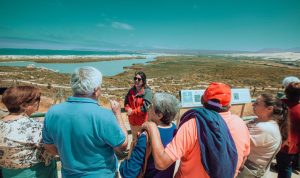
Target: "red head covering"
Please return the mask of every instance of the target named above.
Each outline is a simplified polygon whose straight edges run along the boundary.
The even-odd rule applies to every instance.
[[[219,100],[220,104],[224,107],[229,105],[231,100],[231,90],[230,86],[227,85],[223,83],[212,82],[207,88],[204,93],[202,97],[203,101],[206,103],[210,100],[215,99]]]

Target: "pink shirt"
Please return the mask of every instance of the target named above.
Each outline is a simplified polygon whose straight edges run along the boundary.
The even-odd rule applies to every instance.
[[[230,110],[229,112],[225,112],[219,113],[222,117],[226,123],[228,127],[233,139],[235,143],[238,154],[238,160],[236,172],[235,177],[237,176],[240,167],[243,162],[244,158],[246,159],[250,152],[250,135],[247,127],[245,123],[241,118],[236,115],[231,114]]]
[[[204,178],[209,178],[209,177],[204,168],[201,161],[200,146],[198,140],[196,124],[196,120],[195,119],[191,119],[182,125],[173,139],[171,143],[168,144],[165,150],[165,151],[174,162],[177,160],[181,159],[181,162],[177,172],[175,176],[177,178],[195,178],[199,177]]]
[[[170,144],[169,143],[165,149],[165,151],[172,160],[175,161],[180,159],[181,163],[175,176],[177,178],[195,178],[199,177],[204,178],[209,178],[209,177],[204,168],[201,161],[200,145],[199,145],[197,133],[196,123],[195,119],[191,119],[183,124],[180,128]],[[238,160],[236,172],[236,176],[241,165],[244,157],[248,156],[250,152],[250,138],[248,130],[243,120],[237,116],[233,115],[229,112],[219,113],[225,121],[230,131],[236,146],[238,153]]]

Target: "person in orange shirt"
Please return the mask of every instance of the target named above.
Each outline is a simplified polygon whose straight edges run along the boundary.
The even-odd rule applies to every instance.
[[[238,161],[236,169],[235,178],[239,172],[239,170],[243,165],[247,158],[250,153],[250,134],[247,127],[246,123],[238,116],[230,112],[230,108],[231,94],[231,89],[228,85],[221,83],[211,83],[203,95],[202,100],[204,107],[217,112],[220,114],[226,123],[232,136],[236,146],[238,153]]]
[[[149,122],[143,123],[143,128],[147,130],[151,138],[152,152],[154,159],[156,168],[162,170],[168,168],[171,164],[177,160],[180,160],[181,162],[175,177],[186,178],[191,177],[195,178],[200,177],[206,178],[211,177],[218,177],[222,176],[228,178],[236,176],[240,167],[250,151],[250,140],[249,133],[245,124],[241,119],[233,115],[229,112],[231,97],[231,90],[228,85],[221,83],[211,83],[204,93],[204,94],[201,100],[206,109],[200,108],[190,110],[182,116],[178,131],[170,144],[164,149],[159,138],[159,133],[155,124]],[[219,158],[211,159],[218,154]],[[223,159],[223,156],[228,157]],[[222,172],[223,174],[218,174]]]

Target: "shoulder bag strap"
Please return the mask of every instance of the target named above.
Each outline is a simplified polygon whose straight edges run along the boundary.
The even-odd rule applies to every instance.
[[[143,166],[138,176],[136,177],[139,178],[143,178],[145,174],[147,167],[147,165],[148,159],[151,153],[151,146],[148,133],[146,132],[148,131],[142,130],[145,131],[146,139],[146,149],[145,153],[144,162]]]
[[[264,170],[266,170],[270,165],[272,161],[280,150],[282,142],[281,142],[276,150],[272,156],[268,163],[265,167]]]

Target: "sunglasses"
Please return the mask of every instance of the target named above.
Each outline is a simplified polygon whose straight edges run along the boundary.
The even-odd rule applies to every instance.
[[[134,77],[134,79],[133,77],[134,81],[138,80],[139,81],[143,80],[141,79],[143,78]]]

